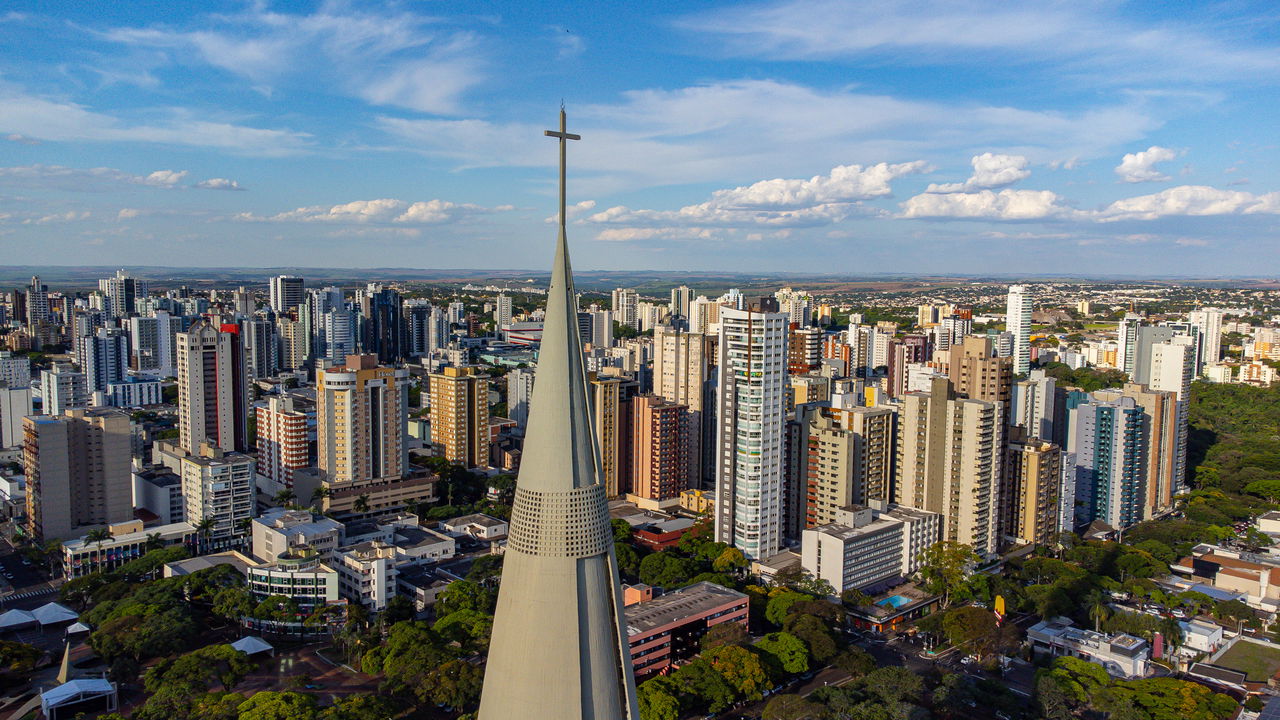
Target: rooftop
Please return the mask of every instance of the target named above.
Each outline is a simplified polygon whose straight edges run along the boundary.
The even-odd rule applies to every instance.
[[[139,531],[119,534],[103,541],[100,546],[109,547],[144,542],[152,535],[158,535],[163,539],[172,539],[195,534],[196,530],[194,526],[185,522],[171,524],[148,528]],[[86,541],[85,537],[63,542],[64,549],[73,552],[79,551],[91,546],[96,549],[100,544],[96,542],[91,543]]]
[[[652,600],[625,608],[625,621],[630,636],[672,623],[684,618],[712,610],[727,603],[746,600],[746,594],[704,581],[658,597]]]
[[[507,522],[481,513],[474,513],[445,521],[443,524],[449,526],[469,525],[473,524],[488,528],[499,527]]]

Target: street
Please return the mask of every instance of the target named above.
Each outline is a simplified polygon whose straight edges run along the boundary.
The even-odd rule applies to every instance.
[[[7,609],[17,608],[30,609],[44,604],[56,598],[55,589],[61,584],[52,580],[34,566],[28,563],[7,539],[0,537],[0,590],[0,607]]]

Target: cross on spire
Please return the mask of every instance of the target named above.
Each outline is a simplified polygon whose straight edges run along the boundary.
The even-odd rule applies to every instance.
[[[581,140],[580,135],[568,133],[566,129],[566,114],[562,103],[560,111],[560,124],[559,131],[549,130],[544,131],[546,136],[558,138],[560,145],[559,150],[560,154],[559,175],[559,219],[561,230],[566,227],[566,180],[567,140]]]

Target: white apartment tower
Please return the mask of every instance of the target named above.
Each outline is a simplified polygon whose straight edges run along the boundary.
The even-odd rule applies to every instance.
[[[613,320],[623,325],[639,330],[638,303],[639,305],[638,294],[634,289],[617,288],[612,293],[612,306]]]
[[[1188,319],[1190,323],[1198,327],[1200,331],[1201,350],[1200,354],[1203,366],[1218,363],[1221,359],[1221,335],[1224,313],[1218,310],[1205,309],[1188,313]]]
[[[289,312],[305,301],[306,296],[303,278],[283,275],[271,278],[269,285],[269,304],[272,310],[279,314],[283,314]]]
[[[749,307],[742,310],[726,308],[721,309],[718,353],[719,377],[717,399],[715,535],[718,541],[732,544],[750,558],[765,559],[781,550],[783,522],[784,433],[786,408],[788,315],[781,313],[759,312]]]
[[[1013,371],[1015,375],[1028,373],[1030,366],[1030,338],[1032,307],[1032,299],[1026,286],[1014,285],[1008,289],[1006,324],[1006,330],[1013,335],[1013,352],[1014,364]]]

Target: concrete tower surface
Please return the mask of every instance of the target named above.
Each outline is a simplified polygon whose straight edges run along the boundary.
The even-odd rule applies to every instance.
[[[560,140],[560,228],[525,446],[512,509],[510,531],[479,712],[479,720],[639,720],[633,671],[625,632],[619,578],[599,460],[591,429],[585,372],[565,230],[565,141],[579,137],[565,132],[565,115],[562,109],[560,130],[546,133]]]

